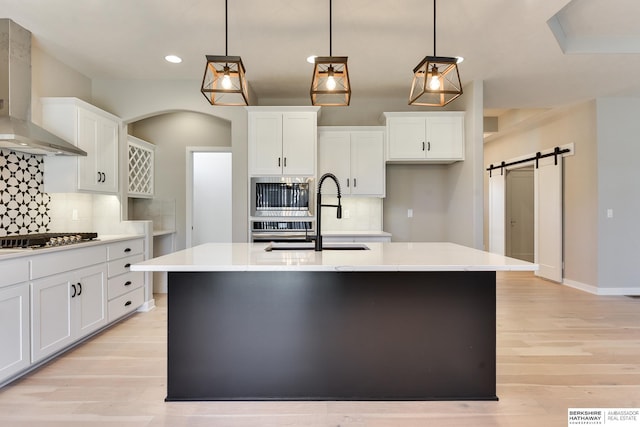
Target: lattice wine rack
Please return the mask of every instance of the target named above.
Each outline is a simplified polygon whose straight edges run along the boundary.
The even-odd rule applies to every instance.
[[[153,145],[137,138],[129,136],[128,141],[128,163],[129,167],[128,180],[128,193],[130,197],[153,197],[154,189],[154,152]]]

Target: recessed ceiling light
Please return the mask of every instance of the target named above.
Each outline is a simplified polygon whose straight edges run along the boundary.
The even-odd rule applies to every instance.
[[[174,64],[181,63],[183,59],[175,55],[167,55],[166,57],[165,55],[165,60],[171,63],[176,63]]]
[[[315,58],[317,58],[317,55],[312,55],[308,57],[307,58],[306,60],[308,63],[315,64]]]

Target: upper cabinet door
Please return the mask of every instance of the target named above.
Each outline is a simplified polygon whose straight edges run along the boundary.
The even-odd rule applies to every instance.
[[[361,130],[356,127],[345,127],[334,129],[326,127],[319,132],[318,150],[319,154],[318,176],[327,173],[333,173],[339,179],[342,195],[385,197],[384,129]],[[323,188],[323,194],[336,194],[333,184]]]
[[[396,162],[416,162],[449,163],[464,160],[464,112],[447,112],[404,113],[385,113],[388,143],[387,161]]]
[[[459,116],[436,116],[426,118],[427,146],[427,150],[426,155],[427,159],[440,160],[463,160],[463,119]]]
[[[282,137],[283,133],[282,126],[283,120],[282,113],[275,113],[266,112],[262,113],[251,113],[249,116],[249,137],[251,154],[250,157],[250,172],[255,175],[280,175],[282,172],[283,161],[282,148]]]
[[[334,174],[340,183],[342,195],[347,195],[351,194],[351,168],[350,164],[351,152],[350,148],[351,144],[350,133],[339,131],[332,131],[328,132],[319,132],[318,151],[319,155],[318,166],[318,178],[326,173],[330,173]],[[322,187],[323,194],[328,194],[337,195],[337,190],[333,184]]]
[[[309,111],[259,111],[259,106],[249,113],[248,145],[249,153],[249,175],[254,176],[293,175],[291,176],[314,176],[315,172],[317,137],[317,110]]]
[[[114,116],[76,98],[43,98],[43,126],[53,133],[70,142],[87,152],[87,156],[46,156],[44,160],[45,164],[45,177],[44,184],[46,192],[70,192],[83,191],[112,194],[118,193],[118,170],[119,120]]]
[[[288,175],[311,176],[315,175],[317,118],[316,113],[294,113],[288,112],[283,114],[282,131],[283,174]]]
[[[389,137],[389,159],[424,159],[426,150],[426,136],[425,121],[424,117],[395,117],[388,120],[387,124]]]
[[[351,178],[352,176],[351,191],[351,195],[362,195],[384,197],[385,193],[385,174],[384,151],[384,136],[382,132],[354,132],[351,136]]]

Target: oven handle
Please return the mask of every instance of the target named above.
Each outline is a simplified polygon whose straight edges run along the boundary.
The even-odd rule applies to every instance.
[[[277,240],[280,241],[307,241],[309,237],[315,236],[315,231],[310,229],[306,236],[305,233],[291,233],[287,232],[279,233],[252,233],[252,238],[254,242],[265,242]]]

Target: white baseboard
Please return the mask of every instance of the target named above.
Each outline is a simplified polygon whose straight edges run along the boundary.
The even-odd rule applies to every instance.
[[[563,280],[563,284],[570,287],[590,293],[595,295],[606,296],[619,296],[640,295],[640,287],[626,288],[601,288],[568,279],[564,278]]]
[[[156,307],[155,305],[155,301],[156,300],[152,299],[148,301],[147,301],[136,310],[138,312],[148,312],[152,310]]]

